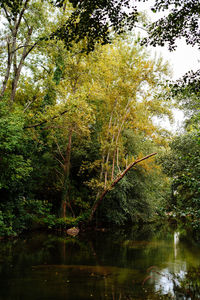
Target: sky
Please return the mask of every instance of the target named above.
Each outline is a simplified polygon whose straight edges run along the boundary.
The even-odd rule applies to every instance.
[[[195,71],[199,69],[200,56],[200,52],[197,47],[193,47],[189,45],[186,45],[185,41],[184,40],[180,40],[177,42],[177,46],[178,45],[176,50],[172,52],[169,51],[166,46],[164,47],[155,47],[156,52],[161,54],[163,58],[170,62],[169,63],[172,69],[173,73],[173,80],[178,79],[182,76],[187,72],[191,70]]]
[[[197,47],[192,47],[191,45],[187,45],[183,39],[181,40],[177,40],[177,49],[174,51],[170,52],[167,48],[167,46],[161,47],[155,47],[154,50],[158,53],[160,53],[163,57],[165,59],[169,62],[172,67],[173,73],[173,79],[177,79],[179,78],[187,72],[191,70],[192,70],[196,71],[199,67],[200,57],[200,52]],[[138,7],[139,10],[146,12],[147,16],[153,21],[155,21],[166,14],[166,12],[156,13],[152,13],[150,8],[153,6],[154,0],[149,0],[145,2],[136,0],[135,3]]]
[[[180,78],[186,73],[191,70],[195,71],[199,69],[200,67],[200,52],[197,47],[193,47],[189,45],[186,44],[184,40],[179,40],[177,43],[177,48],[174,52],[170,52],[165,45],[165,47],[156,47],[152,50],[160,54],[164,59],[168,61],[170,66],[172,70],[172,80],[175,80]],[[181,131],[181,126],[184,120],[184,113],[178,109],[174,109],[173,111],[174,117],[174,123],[172,124],[166,119],[165,121],[161,121],[160,126],[165,127],[171,131],[175,133]]]
[[[191,45],[187,45],[183,38],[182,40],[177,40],[177,47],[175,51],[170,52],[166,46],[162,47],[151,47],[151,52],[155,52],[163,57],[164,60],[169,62],[170,67],[172,71],[172,81],[180,78],[186,73],[191,70],[195,71],[200,68],[200,52],[197,47],[192,47]],[[145,11],[149,18],[153,21],[155,21],[167,13],[152,13],[150,9],[153,6],[154,0],[149,0],[146,2],[136,0],[135,4],[137,4],[138,10]],[[179,130],[184,118],[183,112],[178,110],[174,110],[175,123],[172,125],[166,120],[161,124],[174,132]]]

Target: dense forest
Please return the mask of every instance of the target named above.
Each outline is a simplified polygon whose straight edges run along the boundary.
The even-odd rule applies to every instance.
[[[40,228],[64,230],[73,226],[89,226],[122,225],[139,222],[151,222],[157,219],[172,216],[188,220],[194,229],[199,229],[200,207],[200,181],[199,72],[190,72],[176,82],[171,82],[171,72],[167,62],[160,57],[153,57],[148,46],[163,46],[166,42],[172,52],[176,47],[176,40],[182,37],[191,45],[199,45],[198,31],[199,9],[198,1],[172,1],[156,0],[152,12],[167,11],[166,16],[153,23],[149,22],[147,17],[133,6],[131,1],[101,0],[66,1],[62,0],[1,0],[0,89],[0,236],[15,236],[25,230]],[[173,109],[177,107],[185,112],[185,122],[181,132],[175,135],[161,126],[159,121],[167,118],[173,123]],[[138,32],[138,28],[144,28],[147,34],[143,39]]]

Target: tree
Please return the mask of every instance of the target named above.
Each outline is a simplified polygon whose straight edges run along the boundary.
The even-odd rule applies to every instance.
[[[71,186],[71,180],[72,176],[70,176],[71,162],[72,151],[74,146],[73,144],[74,138],[78,139],[80,144],[82,140],[90,138],[90,132],[89,127],[92,125],[94,117],[92,115],[93,112],[81,94],[78,92],[72,95],[71,100],[69,97],[65,107],[67,107],[68,113],[51,123],[48,130],[48,139],[52,146],[53,154],[55,158],[58,162],[58,165],[56,169],[59,185],[58,185],[61,192],[61,197],[60,214],[64,219],[68,215],[75,217],[75,213],[73,207],[74,203],[72,198],[70,194]]]
[[[70,51],[58,47],[60,58],[62,62],[62,75],[57,85],[52,81],[58,101],[56,105],[46,106],[41,114],[33,115],[35,124],[28,126],[37,132],[45,132],[47,142],[50,146],[49,150],[59,164],[54,166],[58,178],[54,183],[61,194],[61,215],[65,217],[65,211],[76,216],[76,198],[82,197],[84,201],[94,207],[92,216],[96,209],[94,202],[94,194],[99,199],[106,191],[110,190],[112,183],[120,181],[129,169],[128,165],[135,165],[135,157],[139,156],[139,160],[156,150],[153,146],[145,150],[144,143],[149,140],[161,145],[163,141],[160,130],[154,126],[152,119],[155,115],[159,116],[171,114],[167,103],[163,102],[160,93],[163,88],[162,84],[156,88],[157,83],[161,83],[167,75],[167,67],[160,59],[156,62],[152,61],[141,47],[124,46],[124,40],[119,39],[113,46],[109,45],[102,47],[97,47],[94,52],[87,55],[80,53],[74,56]],[[132,131],[141,136],[141,148],[136,150],[136,146],[128,150],[126,144],[127,137],[125,133],[126,129]],[[56,64],[58,52],[54,51],[51,54],[51,63]],[[81,185],[87,190],[87,194],[83,196],[73,190],[79,190]],[[143,164],[144,169],[148,170],[151,163]],[[129,140],[136,140],[136,137],[131,135]],[[78,52],[78,45],[73,49]],[[69,60],[63,60],[66,55]],[[133,39],[129,42],[132,46]],[[62,111],[67,113],[62,115]]]
[[[73,42],[78,43],[82,40],[85,40],[85,47],[82,48],[88,52],[94,50],[95,42],[99,42],[102,44],[106,44],[110,42],[114,31],[116,34],[120,34],[128,29],[132,29],[136,23],[138,14],[135,5],[130,1],[124,0],[120,1],[116,0],[85,0],[81,1],[75,0],[69,0],[73,7],[72,13],[65,23],[61,26],[52,34],[52,38],[56,37],[57,38],[62,39],[67,47],[70,48]],[[66,0],[54,0],[55,4],[59,7],[63,7],[63,9],[66,9]]]
[[[128,165],[124,171],[119,174],[118,175],[110,184],[110,185],[103,189],[105,190],[99,195],[98,196],[92,207],[91,213],[90,216],[90,220],[91,222],[93,218],[95,213],[99,206],[102,202],[108,192],[116,186],[124,177],[128,172],[129,171],[137,164],[157,154],[158,153],[152,153],[140,159],[138,159]]]
[[[184,1],[178,0],[166,0],[168,1],[160,0],[156,0],[154,7],[151,9],[154,13],[162,11],[166,11],[166,16],[163,17],[149,26],[148,31],[149,35],[146,40],[149,43],[154,46],[158,45],[162,46],[167,43],[170,50],[174,50],[176,47],[176,40],[181,38],[185,38],[187,44],[193,45],[200,45],[199,33],[198,35],[199,29],[200,7],[199,2],[195,0],[193,1],[188,0]]]
[[[191,125],[192,127],[197,126],[198,128],[198,124],[200,119],[200,101],[199,99],[200,93],[198,81],[197,72],[196,74],[191,71],[190,71],[181,79],[177,80],[176,83],[172,84],[171,87],[171,94],[170,96],[174,98],[177,102],[178,103],[180,108],[184,111],[186,118],[185,126],[187,127]]]
[[[41,1],[19,0],[21,1],[1,1],[1,10],[4,22],[4,26],[1,30],[3,34],[2,37],[2,45],[1,49],[2,57],[2,63],[7,66],[3,69],[4,73],[4,77],[2,85],[0,97],[3,97],[10,79],[11,81],[10,101],[13,103],[15,96],[18,83],[25,63],[30,54],[38,47],[41,42],[51,31],[53,27],[53,20],[48,19],[45,17],[47,9],[52,12],[53,7],[46,1],[45,3]]]
[[[2,98],[5,94],[6,89],[11,79],[11,85],[10,100],[12,105],[14,100],[19,80],[28,57],[36,50],[41,50],[40,55],[45,48],[45,44],[50,40],[63,40],[68,50],[75,44],[85,40],[81,51],[85,51],[89,52],[93,50],[96,42],[105,44],[111,41],[111,30],[108,28],[112,27],[112,31],[119,33],[126,27],[125,23],[129,23],[130,29],[136,21],[136,11],[133,6],[131,13],[125,13],[124,8],[129,6],[126,0],[118,3],[114,1],[59,1],[43,1],[21,0],[9,1],[1,0],[0,3],[2,15],[5,22],[4,30],[2,28],[2,46],[1,50],[2,56],[2,64],[6,64],[2,76],[4,77],[1,89],[0,97]],[[62,8],[56,11],[56,6]],[[49,15],[48,19],[45,15]]]
[[[199,148],[200,138],[199,131],[194,130],[178,136],[172,141],[171,146],[171,150],[165,158],[163,162],[164,169],[171,178],[172,176],[172,191],[171,208],[173,208],[173,205],[178,209],[185,211],[199,211],[200,207],[200,180],[199,176],[200,172],[199,168],[200,164],[200,153]]]
[[[148,26],[148,37],[143,40],[143,44],[149,44],[153,46],[159,45],[160,46],[164,46],[164,44],[168,44],[169,50],[172,51],[176,48],[176,43],[177,39],[184,38],[187,44],[200,47],[199,28],[200,12],[200,8],[199,1],[195,0],[194,1],[188,0],[184,1],[180,0],[156,0],[153,8],[151,9],[154,13],[162,11],[166,11],[166,15]],[[199,92],[199,78],[200,72],[199,70],[196,72],[189,72],[183,77],[184,86],[186,85],[193,89],[193,91]],[[174,86],[180,89],[181,83],[179,82]]]
[[[127,22],[131,21],[132,27],[136,19],[135,9],[131,17],[126,11],[127,1],[41,1],[24,0],[20,1],[1,1],[6,23],[5,31],[10,39],[2,47],[1,63],[8,62],[3,71],[8,72],[4,80],[1,104],[7,106],[9,97],[13,108],[8,108],[0,120],[5,128],[0,135],[1,140],[15,141],[17,145],[8,151],[1,150],[5,158],[2,162],[4,168],[1,170],[2,182],[6,183],[7,174],[14,174],[12,194],[18,185],[23,188],[19,199],[38,199],[52,202],[55,210],[59,207],[62,218],[68,214],[77,216],[91,208],[91,218],[92,218],[110,190],[119,182],[119,188],[124,190],[125,198],[134,193],[133,204],[138,194],[143,199],[140,211],[141,216],[146,203],[149,207],[155,207],[152,203],[153,195],[149,201],[140,188],[136,192],[132,181],[139,183],[144,178],[144,186],[149,173],[155,174],[153,170],[157,168],[156,163],[146,159],[152,157],[157,150],[156,144],[164,148],[164,140],[161,129],[156,127],[153,121],[154,116],[171,115],[167,102],[162,101],[163,84],[167,76],[168,69],[161,59],[154,61],[148,55],[133,39],[123,40],[114,34],[127,27]],[[125,211],[134,220],[134,207],[127,198],[126,205],[122,202],[118,203],[121,211]],[[45,23],[44,15],[47,14],[47,5],[52,11],[52,17]],[[133,166],[133,170],[127,181],[123,178]],[[6,195],[10,194],[2,186],[2,190]],[[116,196],[113,201],[120,201],[120,197]],[[12,128],[14,123],[18,133]],[[113,44],[107,45],[113,38]],[[17,155],[21,149],[22,155]],[[54,8],[56,4],[61,8]],[[137,170],[137,176],[133,175]]]
[[[91,164],[89,163],[90,167],[99,168],[99,172],[98,177],[92,179],[89,184],[93,188],[97,190],[96,199],[92,209],[91,218],[92,219],[96,210],[109,190],[113,188],[123,177],[131,167],[141,160],[141,162],[152,155],[144,155],[142,148],[139,153],[135,152],[129,153],[125,146],[125,142],[124,131],[129,129],[139,134],[144,134],[144,139],[152,139],[160,143],[159,131],[154,125],[152,120],[153,116],[157,115],[170,114],[167,103],[162,102],[158,94],[161,91],[159,85],[167,72],[167,66],[160,61],[156,62],[151,61],[146,55],[143,49],[139,47],[124,46],[123,40],[118,40],[113,47],[105,46],[91,54],[89,58],[92,64],[90,70],[92,81],[89,85],[90,91],[88,100],[91,104],[96,106],[97,113],[98,135],[101,157]],[[134,157],[139,155],[139,159],[135,161]],[[156,91],[156,83],[158,88]]]
[[[0,176],[0,190],[2,193],[1,198],[4,198],[4,201],[12,199],[13,195],[18,196],[18,194],[22,192],[24,182],[26,182],[32,170],[31,161],[26,150],[26,146],[28,139],[24,135],[23,127],[24,123],[24,117],[20,110],[17,110],[11,114],[8,110],[8,108],[1,102],[0,109],[1,107],[0,120],[1,129],[0,134],[0,165],[1,169]]]
[[[187,73],[179,80],[171,84],[171,91],[170,96],[176,99],[180,106],[185,111],[187,118],[185,125],[185,133],[174,138],[171,144],[171,153],[168,154],[163,164],[166,171],[172,178],[172,203],[182,210],[190,209],[193,210],[199,210],[199,142],[199,123],[200,117],[199,113],[200,71],[195,72],[191,71]],[[148,27],[148,36],[143,42],[154,46],[168,44],[169,50],[172,51],[176,48],[176,40],[184,38],[187,44],[200,47],[199,31],[200,11],[200,6],[199,1],[163,0],[156,0],[152,11],[155,13],[161,11],[165,11],[166,15]]]

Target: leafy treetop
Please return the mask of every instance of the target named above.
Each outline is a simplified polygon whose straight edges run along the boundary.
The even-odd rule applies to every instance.
[[[197,46],[200,48],[200,2],[196,0],[156,0],[154,6],[152,9],[153,13],[164,11],[168,14],[157,21],[151,24],[148,28],[148,37],[143,40],[143,44],[148,44],[154,46],[158,45],[163,46],[167,43],[170,51],[175,50],[177,38],[178,39],[184,38],[188,45]],[[198,97],[200,90],[199,86],[200,80],[200,70],[195,71],[190,71],[174,84],[172,91],[174,95],[181,95],[181,97],[186,99],[187,103],[192,96]]]
[[[163,46],[167,42],[170,50],[174,50],[176,47],[176,39],[179,38],[184,37],[187,44],[200,46],[199,26],[200,10],[200,5],[199,1],[191,0],[156,0],[155,5],[151,10],[155,13],[161,11],[167,11],[167,16],[161,18],[149,26],[149,36],[146,40],[147,43],[154,46],[158,45]]]
[[[92,51],[96,42],[100,42],[103,44],[109,43],[111,40],[111,28],[117,33],[123,33],[127,28],[131,29],[134,25],[137,20],[137,11],[135,6],[128,0],[83,0],[81,1],[73,0],[68,1],[72,4],[73,8],[72,12],[70,16],[61,27],[56,30],[52,35],[52,38],[58,38],[63,40],[68,48],[72,45],[72,42],[78,43],[81,40],[86,38],[87,44],[84,50],[88,52]],[[65,8],[66,1],[62,0],[56,0],[54,3],[56,6]]]

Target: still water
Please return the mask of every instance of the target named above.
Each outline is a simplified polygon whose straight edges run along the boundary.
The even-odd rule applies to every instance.
[[[0,241],[0,300],[7,300],[82,300],[94,299],[99,300],[108,300],[161,299],[200,299],[200,246],[192,240],[191,235],[184,231],[177,228],[171,228],[168,224],[162,225],[135,226],[119,230],[101,231],[80,233],[78,237],[60,236],[53,234],[36,232],[11,241]]]

